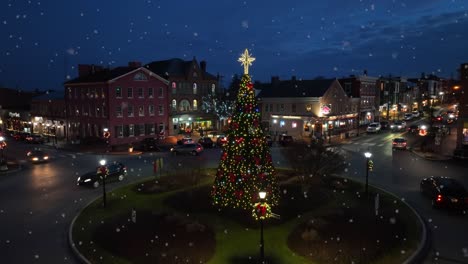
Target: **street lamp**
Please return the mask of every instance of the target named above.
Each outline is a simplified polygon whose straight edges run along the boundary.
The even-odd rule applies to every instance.
[[[106,166],[106,161],[107,160],[103,159],[99,162],[101,166],[98,171],[99,173],[103,183],[103,206],[105,209],[106,205],[106,192],[105,187],[106,179],[108,172],[108,170]]]
[[[4,155],[3,150],[5,146],[6,148],[5,138],[2,136],[0,136],[0,144],[1,154],[1,158],[0,160],[3,161],[4,157]]]
[[[373,154],[369,152],[365,152],[364,155],[366,158],[366,178],[365,193],[367,198],[368,196],[368,178],[370,166],[370,161],[371,163],[370,159],[372,155]]]
[[[260,217],[260,225],[261,229],[260,238],[260,263],[264,263],[264,237],[263,232],[264,234],[263,221],[263,217]],[[259,196],[261,204],[263,204],[265,200],[266,194],[266,192],[264,191],[260,191],[259,194]]]
[[[106,142],[106,152],[109,152],[109,141],[110,133],[108,128],[103,128],[103,137],[105,138]]]

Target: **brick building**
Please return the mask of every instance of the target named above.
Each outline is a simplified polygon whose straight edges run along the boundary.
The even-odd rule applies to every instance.
[[[65,101],[67,106],[68,130],[67,136],[69,140],[74,141],[85,139],[91,139],[98,140],[103,138],[103,132],[106,128],[110,133],[109,144],[113,146],[133,143],[147,137],[156,137],[161,131],[167,135],[168,123],[168,81],[157,74],[144,67],[138,62],[130,62],[127,66],[108,69],[92,65],[78,65],[79,76],[65,83]]]

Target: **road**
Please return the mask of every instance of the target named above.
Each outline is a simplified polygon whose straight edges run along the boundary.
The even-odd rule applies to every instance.
[[[24,169],[19,172],[0,176],[0,253],[2,257],[2,263],[77,263],[68,246],[67,235],[69,224],[80,209],[102,194],[101,189],[82,188],[75,185],[78,176],[96,168],[100,159],[105,158],[110,162],[121,161],[128,167],[129,175],[123,182],[108,184],[109,190],[153,174],[152,163],[156,158],[163,158],[165,170],[169,171],[207,167],[217,167],[220,155],[220,149],[207,149],[201,156],[172,156],[166,152],[146,153],[142,155],[124,156],[106,156],[82,153],[73,153],[49,148],[52,159],[49,163],[33,165],[23,161]],[[392,151],[390,145],[395,135],[387,132],[374,135],[362,135],[342,148],[356,155],[348,155],[349,168],[344,174],[364,182],[365,172],[365,158],[359,154],[368,149],[373,153],[374,171],[370,173],[370,183],[393,192],[416,208],[428,222],[434,237],[433,247],[439,254],[439,262],[433,262],[431,255],[426,263],[468,263],[466,255],[468,227],[466,223],[466,217],[450,214],[444,211],[438,211],[431,209],[430,202],[419,195],[418,184],[422,177],[433,175],[452,176],[458,178],[468,187],[467,181],[463,177],[463,168],[461,164],[436,162],[423,160],[406,151]],[[26,150],[32,146],[10,141],[7,155],[24,160]],[[287,163],[282,156],[281,148],[274,146],[271,150],[276,167],[288,167]],[[447,261],[454,258],[457,262]]]
[[[391,143],[392,138],[399,136],[407,138],[409,145],[415,145],[421,140],[419,136],[407,132],[399,133],[384,132],[373,135],[364,134],[341,148],[351,152],[348,158],[350,166],[343,176],[350,177],[365,182],[365,158],[363,152],[368,151],[373,152],[374,169],[369,175],[369,184],[373,185],[392,192],[415,208],[427,223],[432,234],[432,243],[431,252],[427,257],[425,263],[441,263],[445,264],[468,263],[468,233],[467,216],[444,210],[434,210],[428,198],[424,197],[420,194],[419,185],[422,178],[430,176],[449,176],[459,180],[468,187],[468,179],[465,175],[466,169],[463,164],[451,161],[431,161],[420,158],[409,151],[401,150],[392,150]]]

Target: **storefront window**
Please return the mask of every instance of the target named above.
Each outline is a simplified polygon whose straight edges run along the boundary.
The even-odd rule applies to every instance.
[[[468,128],[463,128],[462,144],[464,145],[468,145]]]

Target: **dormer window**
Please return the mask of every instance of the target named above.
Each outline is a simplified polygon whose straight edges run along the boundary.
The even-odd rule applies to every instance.
[[[133,79],[136,81],[143,81],[147,80],[147,79],[146,75],[140,72],[135,74]]]

